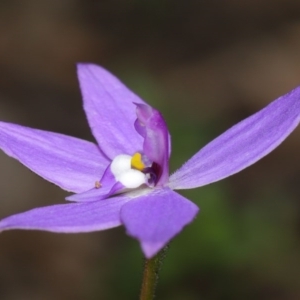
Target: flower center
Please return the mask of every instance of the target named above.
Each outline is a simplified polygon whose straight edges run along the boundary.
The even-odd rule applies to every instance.
[[[131,166],[132,168],[137,170],[142,171],[145,169],[145,165],[142,160],[142,155],[138,152],[134,154],[131,159]]]
[[[110,166],[111,173],[112,173],[116,181],[120,182],[125,188],[136,188],[143,184],[145,184],[151,187],[155,186],[157,177],[155,168],[152,167],[154,164],[150,162],[147,158],[140,153],[136,152],[133,156],[122,154],[115,157],[112,162]]]

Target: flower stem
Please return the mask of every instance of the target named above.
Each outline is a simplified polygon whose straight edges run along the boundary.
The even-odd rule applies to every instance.
[[[143,278],[140,296],[140,300],[153,300],[155,296],[155,293],[159,275],[163,260],[165,258],[167,249],[168,249],[168,246],[167,246],[161,250],[157,255],[150,259],[145,259],[144,267]]]

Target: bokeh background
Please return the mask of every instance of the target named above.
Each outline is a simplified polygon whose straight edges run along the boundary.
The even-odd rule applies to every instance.
[[[81,97],[75,71],[75,62],[93,62],[108,68],[150,104],[161,110],[167,121],[172,135],[173,149],[171,167],[173,171],[205,144],[234,124],[258,110],[274,99],[300,84],[300,2],[296,0],[237,1],[233,0],[142,1],[110,0],[89,1],[71,0],[0,0],[0,119],[7,121],[93,140],[82,109]],[[189,226],[172,242],[162,270],[158,291],[158,299],[186,300],[203,299],[253,299],[292,300],[300,299],[300,132],[298,128],[280,147],[257,164],[230,178],[203,188],[182,193],[201,207],[201,212],[193,224]],[[41,232],[11,231],[0,234],[0,300],[137,299],[141,279],[143,259],[137,242],[125,235],[123,227],[107,231],[85,234],[64,235]],[[0,152],[0,218],[35,207],[62,203],[66,193],[46,182]]]

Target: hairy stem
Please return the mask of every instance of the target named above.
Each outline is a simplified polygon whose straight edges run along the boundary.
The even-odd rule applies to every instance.
[[[160,271],[162,264],[164,257],[165,259],[167,248],[168,250],[168,246],[167,246],[161,250],[157,255],[150,259],[145,259],[144,267],[143,278],[140,296],[140,300],[153,300],[155,296],[155,293]]]

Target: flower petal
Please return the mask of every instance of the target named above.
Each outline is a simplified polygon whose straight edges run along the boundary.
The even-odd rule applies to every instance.
[[[69,201],[82,202],[91,202],[105,199],[111,194],[110,192],[113,186],[104,186],[106,187],[94,188],[84,192],[71,195],[66,197],[65,199]]]
[[[177,171],[170,177],[170,182],[169,186],[173,189],[185,189],[198,187],[220,180],[238,172],[254,163],[269,153],[275,148],[293,131],[300,121],[300,86],[287,94],[279,98],[260,111],[237,124],[207,145],[198,152]]]
[[[98,188],[94,188],[85,192],[81,193],[74,194],[67,197],[65,199],[69,201],[82,202],[90,202],[94,201],[105,200],[112,195],[117,193],[117,191],[120,195],[120,191],[125,189],[125,187],[119,182],[115,182],[114,185],[110,186],[105,186]]]
[[[0,147],[5,153],[19,161],[31,170],[47,180],[59,186],[63,189],[74,192],[82,192],[93,188],[95,183],[103,173],[109,162],[101,153],[98,147],[92,143],[72,137],[59,134],[30,128],[4,122],[0,122]]]
[[[109,229],[121,225],[119,213],[121,208],[131,198],[127,197],[122,196],[103,201],[88,202],[56,205],[34,209],[8,217],[0,221],[0,232],[6,230],[15,229],[38,230],[42,230],[54,232],[68,233],[87,232]]]
[[[141,104],[137,104],[137,119],[135,123],[135,127],[137,131],[140,135],[144,137],[143,150],[144,154],[153,162],[154,162],[159,166],[158,175],[159,181],[158,179],[157,185],[162,185],[167,182],[169,175],[169,166],[168,162],[169,152],[169,135],[166,123],[162,116],[160,112],[151,107],[147,105]]]
[[[149,194],[141,196],[125,204],[121,210],[121,219],[126,228],[129,235],[136,238],[140,241],[141,246],[146,257],[149,258],[153,256],[167,244],[170,240],[172,238],[181,231],[183,227],[192,221],[196,215],[199,209],[196,205],[175,192],[167,188],[155,190]]]
[[[132,92],[114,76],[104,69],[98,66],[91,64],[78,64],[78,75],[84,102],[84,107],[91,129],[101,148],[106,155],[111,159],[120,154],[127,154],[132,155],[136,152],[142,150],[143,138],[135,132],[134,123],[136,117],[136,106],[132,103],[144,103],[141,99]]]

